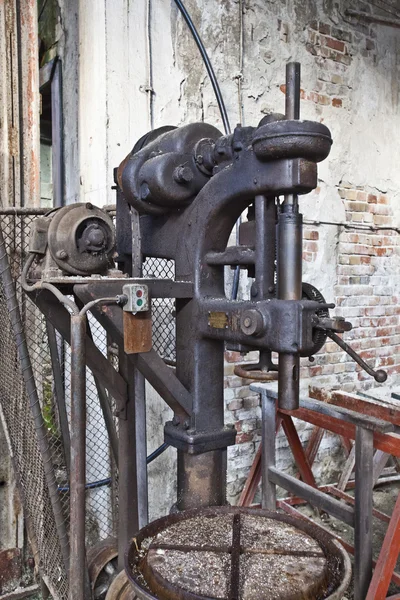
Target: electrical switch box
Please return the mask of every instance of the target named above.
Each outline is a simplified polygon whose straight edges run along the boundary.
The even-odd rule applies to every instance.
[[[150,310],[150,304],[148,287],[146,285],[134,284],[128,284],[123,287],[123,293],[127,298],[127,302],[124,304],[123,309],[124,311],[132,313],[145,312]]]

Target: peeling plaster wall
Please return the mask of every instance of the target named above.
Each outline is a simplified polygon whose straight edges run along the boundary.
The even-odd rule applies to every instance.
[[[241,120],[246,125],[255,125],[269,111],[284,111],[285,63],[293,59],[302,62],[302,118],[322,121],[331,128],[334,143],[330,157],[319,166],[319,189],[299,201],[305,219],[399,225],[400,155],[394,134],[400,127],[399,95],[400,41],[399,30],[359,22],[345,16],[346,0],[186,0],[185,4],[192,15],[214,65],[226,103],[232,127]],[[164,0],[86,0],[72,10],[63,9],[64,54],[69,75],[64,75],[66,160],[67,164],[66,201],[79,199],[100,205],[114,203],[112,170],[130,150],[137,139],[150,128],[168,124],[178,125],[200,119],[222,127],[214,95],[194,41],[173,2]],[[305,241],[304,280],[319,286],[328,301],[340,300],[344,315],[348,309],[360,322],[360,334],[374,337],[374,326],[363,330],[358,307],[377,296],[380,304],[391,303],[384,315],[394,314],[389,342],[397,357],[391,367],[391,383],[396,381],[398,370],[398,318],[396,311],[399,293],[397,240],[377,240],[377,244],[390,244],[385,255],[376,253],[374,240],[366,240],[374,252],[366,276],[390,279],[390,294],[383,295],[384,280],[362,280],[364,263],[351,274],[362,282],[359,286],[339,291],[344,279],[349,253],[343,248],[346,230],[336,227],[310,225]],[[259,441],[260,407],[244,383],[232,377],[233,362],[227,362],[227,420],[238,424],[240,444],[230,451],[231,463],[228,478],[229,500],[236,501]],[[174,500],[174,450],[151,468],[151,517],[162,514]],[[312,380],[329,385],[370,386],[352,365],[329,364],[324,354],[314,367],[303,366],[304,386]],[[164,416],[161,400],[149,394],[149,422],[150,450],[160,441]],[[329,477],[333,472],[326,457],[338,450],[334,438],[327,438],[318,458],[319,471]],[[290,468],[291,457],[282,438],[279,443],[281,465]],[[350,8],[368,12],[377,9],[367,2],[354,1]],[[370,358],[377,366],[388,358],[375,350]],[[71,63],[79,55],[79,81]],[[355,239],[350,252],[358,256]]]

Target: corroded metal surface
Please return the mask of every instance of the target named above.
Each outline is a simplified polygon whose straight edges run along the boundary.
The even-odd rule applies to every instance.
[[[135,594],[131,587],[128,579],[126,574],[123,570],[113,581],[105,598],[105,600],[135,600],[136,598]]]
[[[114,562],[118,556],[117,542],[114,537],[110,537],[97,544],[90,549],[87,554],[87,559],[89,575],[92,590],[96,599],[97,600],[102,597],[101,593],[104,588],[104,597],[109,587],[112,578],[116,573]]]
[[[333,539],[318,528],[278,513],[261,510],[231,507],[214,508],[190,511],[162,518],[142,529],[132,541],[126,555],[126,570],[135,592],[140,598],[148,600],[155,597],[165,600],[198,600],[202,598],[226,598],[230,600],[258,600],[267,597],[272,600],[323,599],[341,598],[349,583],[351,569],[348,557],[344,551]]]

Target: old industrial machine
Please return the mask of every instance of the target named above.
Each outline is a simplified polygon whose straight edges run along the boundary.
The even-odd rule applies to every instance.
[[[378,380],[385,381],[384,371],[373,372],[336,334],[351,329],[350,322],[329,315],[333,305],[327,304],[318,289],[302,282],[302,216],[299,210],[300,197],[317,187],[317,164],[328,156],[332,142],[329,129],[322,123],[300,120],[300,66],[294,62],[287,66],[286,114],[269,114],[255,127],[237,127],[231,135],[222,135],[215,127],[202,123],[156,129],[141,139],[116,171],[117,197],[116,228],[107,213],[89,204],[74,204],[37,219],[32,235],[30,256],[23,272],[24,287],[37,306],[72,345],[71,419],[70,598],[76,600],[92,597],[85,560],[85,365],[116,401],[120,437],[113,446],[119,468],[119,510],[118,561],[122,570],[127,547],[127,569],[133,588],[125,580],[117,595],[105,598],[217,598],[264,598],[269,585],[264,573],[288,573],[286,560],[269,569],[278,538],[287,540],[279,546],[282,556],[291,555],[293,586],[277,591],[273,598],[340,598],[348,582],[348,558],[332,541],[290,519],[270,513],[230,509],[225,506],[227,447],[235,443],[235,428],[224,425],[223,366],[225,345],[244,353],[259,349],[259,363],[242,367],[240,374],[250,379],[278,379],[279,406],[294,410],[299,404],[299,357],[313,357],[330,335]],[[144,396],[144,377],[156,389],[175,414],[165,426],[165,441],[178,450],[178,493],[174,514],[147,527],[141,483],[145,466],[141,444],[144,433],[138,426],[138,411]],[[176,365],[169,365],[152,347],[151,301],[162,298],[176,299]],[[114,368],[94,344],[87,329],[87,311],[100,322],[119,349],[119,371]],[[226,267],[246,269],[253,280],[249,299],[227,298],[225,280]],[[146,257],[171,259],[176,267],[174,280],[142,277],[142,264]],[[247,220],[240,227],[238,245],[227,246],[237,219],[248,208]],[[302,539],[298,549],[293,539]]]

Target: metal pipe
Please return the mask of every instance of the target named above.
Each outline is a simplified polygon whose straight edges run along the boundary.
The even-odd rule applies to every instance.
[[[69,595],[70,600],[85,600],[91,597],[86,561],[85,532],[85,513],[86,455],[86,359],[85,355],[86,317],[85,313],[71,315],[71,460],[70,495],[70,527],[71,553],[69,577],[70,588]]]
[[[255,251],[255,277],[256,295],[252,296],[256,300],[266,299],[274,297],[275,291],[274,287],[275,267],[276,241],[276,215],[275,198],[261,195],[255,197],[255,223],[256,233],[255,238],[256,242]]]
[[[69,567],[69,542],[53,467],[52,457],[40,405],[28,349],[23,327],[19,306],[16,295],[15,286],[8,261],[3,234],[0,226],[0,274],[12,328],[14,335],[23,377],[37,436],[37,441],[43,460],[43,466],[51,504],[53,510],[62,556],[67,572]]]
[[[136,452],[136,412],[135,391],[136,379],[126,355],[121,349],[119,363],[119,370],[128,385],[128,389],[125,408],[119,415],[119,455],[121,459],[119,469],[119,496],[118,519],[118,570],[124,570],[124,554],[129,541],[135,534],[139,528],[138,486]]]
[[[276,212],[275,197],[268,197],[260,195],[255,197],[255,249],[255,282],[252,290],[252,298],[256,300],[263,300],[275,297],[275,267],[276,245]],[[272,363],[270,351],[260,351],[259,366],[261,370],[269,371]]]
[[[278,255],[277,268],[278,298],[285,300],[300,300],[302,296],[302,216],[298,211],[298,200],[297,195],[290,194],[285,196],[278,219]],[[298,354],[280,354],[279,359],[278,394],[279,407],[288,410],[293,410],[299,407],[299,382],[300,358]],[[300,63],[288,63],[286,70],[286,119],[298,119],[300,115]]]
[[[60,427],[63,444],[63,453],[68,475],[70,472],[70,438],[68,418],[66,406],[64,388],[58,348],[56,333],[54,326],[46,319],[46,327],[53,373],[54,381],[54,390],[57,404]]]
[[[131,372],[134,387],[136,451],[135,456],[131,456],[131,460],[136,460],[137,494],[138,508],[138,526],[141,528],[148,524],[148,474],[147,467],[148,463],[147,450],[146,405],[146,388],[145,377],[135,366]],[[131,209],[132,231],[132,262],[131,271],[133,277],[143,277],[143,261],[140,224],[140,215],[135,209]]]

